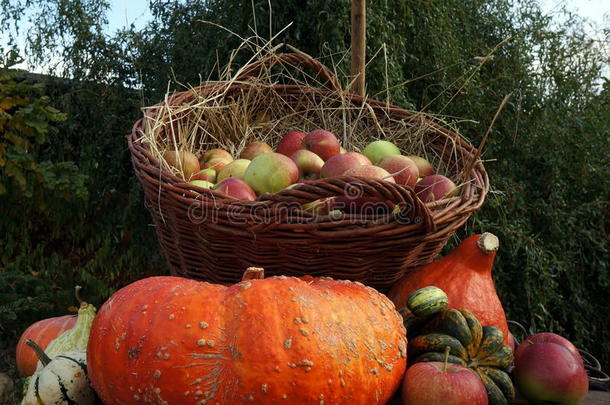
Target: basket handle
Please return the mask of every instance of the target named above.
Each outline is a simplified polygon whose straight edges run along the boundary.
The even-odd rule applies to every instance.
[[[328,178],[320,180],[307,181],[292,188],[283,190],[277,193],[262,195],[259,199],[263,201],[272,201],[279,204],[296,204],[303,205],[318,200],[331,197],[339,197],[355,199],[360,197],[369,198],[376,198],[380,201],[389,201],[395,204],[400,209],[392,213],[397,221],[406,224],[418,224],[422,226],[426,233],[435,232],[436,226],[431,211],[417,196],[412,188],[377,179],[358,177],[342,176]]]
[[[306,54],[298,53],[284,53],[278,55],[274,54],[267,56],[244,67],[242,71],[235,79],[241,81],[245,80],[249,77],[257,77],[264,68],[270,68],[276,65],[307,68],[316,74],[322,81],[328,89],[336,91],[343,91],[338,79],[331,70],[315,59]]]

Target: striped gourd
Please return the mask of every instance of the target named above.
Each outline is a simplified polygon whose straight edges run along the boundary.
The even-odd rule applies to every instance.
[[[415,291],[410,295],[407,302],[407,306],[416,317],[425,318],[446,310],[448,303],[448,298],[445,292],[439,288],[434,286],[429,286],[422,288]]]
[[[463,365],[471,369],[478,374],[487,389],[489,405],[505,405],[515,398],[515,392],[507,371],[513,360],[513,355],[511,347],[503,343],[504,337],[501,330],[492,326],[482,326],[476,317],[469,311],[462,309],[446,309],[426,319],[426,325],[418,330],[419,334],[410,338],[408,344],[408,357],[411,364],[419,362],[442,361]]]
[[[91,387],[87,372],[86,359],[86,350],[71,351],[58,355],[51,360],[35,343],[27,341],[40,357],[44,367],[31,378],[27,391],[21,405],[58,405],[62,404],[71,405],[94,405],[95,395]]]

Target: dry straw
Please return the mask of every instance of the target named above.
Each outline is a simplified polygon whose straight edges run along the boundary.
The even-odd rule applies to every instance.
[[[153,217],[158,237],[173,274],[224,283],[237,282],[247,266],[264,267],[269,275],[324,275],[361,281],[384,291],[408,270],[432,260],[451,236],[483,202],[489,187],[487,176],[476,149],[433,117],[406,111],[388,103],[364,98],[344,91],[337,78],[337,68],[329,69],[316,60],[293,48],[291,53],[281,53],[268,42],[259,47],[257,39],[245,39],[241,48],[247,48],[253,56],[243,66],[235,67],[236,50],[218,81],[208,81],[178,93],[167,94],[163,102],[144,109],[144,117],[135,124],[129,143],[136,174],[144,186],[146,203]],[[208,149],[223,148],[236,157],[250,141],[264,141],[273,146],[290,130],[310,131],[319,127],[336,134],[346,150],[360,151],[371,141],[381,139],[393,141],[403,153],[425,156],[439,172],[459,183],[461,196],[430,204],[423,204],[409,188],[379,180],[344,177],[307,182],[273,195],[261,195],[256,202],[237,201],[216,192],[188,184],[177,169],[167,164],[162,157],[167,150],[188,150],[199,156]],[[315,215],[300,208],[311,201],[343,195],[381,200],[394,209],[373,211],[356,214]]]

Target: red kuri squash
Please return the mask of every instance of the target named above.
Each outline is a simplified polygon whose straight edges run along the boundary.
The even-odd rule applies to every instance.
[[[16,347],[16,363],[19,374],[24,377],[30,376],[35,372],[38,362],[38,358],[34,351],[25,343],[29,339],[37,343],[39,347],[45,350],[50,342],[62,333],[76,325],[76,315],[67,315],[63,316],[45,319],[34,323],[25,330],[21,336]]]
[[[385,404],[400,384],[406,365],[406,339],[401,317],[387,298],[373,289],[356,283],[325,278],[262,277],[262,269],[247,269],[243,282],[229,287],[175,277],[153,277],[138,281],[117,292],[101,307],[92,327],[88,348],[89,375],[95,390],[106,405],[151,403],[164,404],[239,404],[264,403],[357,405]]]
[[[469,237],[447,255],[429,264],[410,272],[393,287],[388,295],[398,309],[404,307],[411,293],[426,286],[435,286],[443,290],[449,298],[448,307],[458,309],[467,309],[474,313],[481,323],[499,328],[504,333],[504,343],[514,347],[514,343],[510,337],[505,313],[495,289],[492,277],[492,267],[499,244],[498,238],[489,232]]]

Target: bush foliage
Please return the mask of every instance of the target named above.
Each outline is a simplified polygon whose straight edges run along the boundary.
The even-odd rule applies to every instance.
[[[368,55],[378,54],[368,65],[367,84],[369,95],[450,119],[467,139],[478,145],[503,97],[513,94],[494,127],[483,156],[495,193],[452,242],[474,232],[489,231],[499,235],[502,244],[494,271],[499,293],[510,318],[525,324],[531,332],[548,330],[563,334],[589,350],[610,368],[610,342],[601,338],[610,334],[610,309],[605,298],[610,288],[609,250],[607,230],[610,183],[610,82],[602,75],[610,63],[601,44],[587,34],[584,21],[564,10],[556,20],[542,13],[537,0],[429,0],[412,2],[378,1],[368,4]],[[36,25],[28,37],[31,62],[41,65],[63,60],[57,71],[71,80],[45,79],[44,99],[31,96],[43,91],[38,83],[18,82],[3,72],[0,94],[4,97],[31,97],[27,103],[9,110],[9,115],[29,114],[31,129],[18,135],[32,145],[28,149],[4,134],[0,151],[13,166],[1,165],[0,180],[9,192],[0,197],[0,229],[5,236],[0,247],[0,285],[9,285],[8,292],[0,292],[0,328],[13,344],[22,329],[35,318],[66,312],[74,282],[86,284],[85,292],[97,304],[128,281],[165,270],[132,170],[124,138],[142,105],[154,103],[166,92],[170,82],[198,84],[201,78],[214,78],[218,61],[224,61],[241,40],[229,32],[202,21],[212,21],[246,38],[255,29],[262,37],[293,24],[277,38],[346,71],[349,65],[339,57],[349,48],[349,0],[275,1],[269,18],[268,1],[151,1],[153,19],[140,30],[132,26],[111,35],[104,33],[106,2],[99,0],[80,0],[69,10],[54,0],[37,0],[45,12],[33,13]],[[19,18],[18,0],[9,0],[0,24],[9,29]],[[50,107],[49,99],[68,119]],[[14,168],[23,171],[24,184]]]

